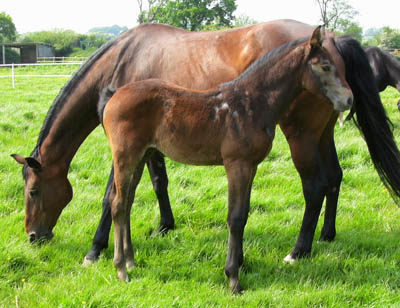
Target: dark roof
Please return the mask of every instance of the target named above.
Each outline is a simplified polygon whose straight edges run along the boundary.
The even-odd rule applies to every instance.
[[[38,46],[36,45],[41,45],[50,47],[54,47],[52,45],[41,43],[0,43],[0,46],[3,46],[13,48],[33,47]]]

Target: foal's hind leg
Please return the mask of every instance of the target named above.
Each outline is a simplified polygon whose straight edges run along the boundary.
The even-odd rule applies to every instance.
[[[243,235],[248,216],[250,200],[250,195],[252,183],[256,172],[256,167],[246,162],[240,162],[236,161],[224,163],[228,179],[229,200],[228,213],[228,217],[227,221],[229,229],[229,234],[228,251],[225,272],[229,280],[230,287],[233,293],[240,293],[242,288],[239,282],[239,268],[243,263]]]

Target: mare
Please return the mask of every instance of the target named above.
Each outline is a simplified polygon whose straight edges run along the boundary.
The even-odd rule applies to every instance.
[[[152,79],[131,83],[119,88],[107,103],[107,99],[102,99],[98,107],[103,126],[111,147],[114,165],[114,197],[111,207],[112,219],[115,227],[114,254],[114,263],[120,280],[129,281],[126,269],[134,266],[134,257],[131,239],[130,214],[136,188],[140,180],[147,157],[152,151],[156,150],[178,162],[195,165],[223,165],[226,171],[228,180],[228,209],[229,245],[225,270],[232,292],[236,293],[242,290],[239,280],[239,268],[243,263],[243,235],[249,212],[251,187],[258,165],[269,154],[275,134],[275,128],[282,115],[303,91],[307,91],[330,102],[336,111],[342,111],[352,108],[353,95],[345,79],[340,76],[328,50],[322,47],[324,29],[318,26],[309,40],[301,40],[288,43],[262,56],[236,79],[208,90],[190,90],[156,79]]]
[[[50,108],[42,126],[36,146],[29,157],[13,156],[23,167],[23,175],[25,183],[25,229],[32,242],[41,238],[50,239],[55,225],[63,209],[72,198],[72,188],[67,179],[70,163],[81,144],[100,122],[97,113],[97,106],[102,89],[107,87],[118,88],[130,82],[152,78],[157,78],[192,89],[207,89],[235,78],[264,53],[290,41],[310,36],[314,30],[312,26],[292,20],[277,20],[246,27],[214,32],[189,32],[161,24],[144,24],[124,33],[95,52],[62,89]],[[289,144],[293,161],[301,179],[305,201],[305,211],[299,235],[294,247],[286,259],[291,262],[310,253],[316,226],[324,199],[326,203],[324,224],[320,236],[321,240],[332,241],[336,235],[335,220],[342,175],[334,143],[334,127],[338,114],[330,104],[321,104],[321,98],[304,91],[279,119],[279,124]],[[383,182],[395,198],[400,197],[400,155],[394,140],[389,120],[386,115],[374,83],[372,72],[365,53],[357,41],[344,37],[338,37],[328,34],[323,44],[330,53],[341,76],[345,76],[353,92],[357,123],[366,142],[373,162]],[[160,207],[161,219],[160,230],[169,230],[175,225],[167,193],[168,182],[163,156],[156,151],[147,162]],[[110,202],[113,197],[113,174],[112,170],[103,202],[102,217],[90,250],[85,258],[85,263],[90,263],[97,259],[101,250],[107,247],[111,223]]]
[[[381,92],[385,90],[387,86],[391,86],[395,88],[400,92],[400,62],[397,58],[386,51],[377,47],[369,46],[364,48],[366,54],[374,76],[375,82],[379,92]],[[346,121],[351,119],[355,111],[352,109],[347,117],[346,116]],[[397,104],[399,112],[400,110],[400,98]],[[342,118],[342,114],[340,114],[340,120],[341,126],[343,123]]]

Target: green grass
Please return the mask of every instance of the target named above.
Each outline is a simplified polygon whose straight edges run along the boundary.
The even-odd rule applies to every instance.
[[[226,177],[222,167],[198,167],[186,166],[167,160],[170,197],[176,220],[176,229],[164,237],[151,238],[150,234],[158,225],[159,215],[157,203],[147,171],[142,178],[131,214],[132,232],[137,267],[129,274],[132,280],[129,284],[117,281],[113,264],[113,237],[111,236],[109,247],[94,266],[86,268],[81,265],[84,256],[89,248],[101,214],[101,202],[111,164],[111,158],[106,139],[101,128],[96,129],[81,147],[72,163],[69,178],[74,188],[74,198],[62,214],[54,230],[56,236],[50,243],[40,246],[28,244],[24,228],[23,183],[20,166],[8,156],[13,153],[29,155],[35,145],[43,120],[52,101],[67,78],[16,78],[16,89],[11,89],[11,79],[0,78],[0,200],[0,307],[306,307],[400,307],[400,212],[381,183],[371,164],[365,143],[352,123],[336,129],[336,144],[344,173],[337,220],[337,239],[332,243],[314,242],[312,256],[292,266],[283,264],[282,260],[293,248],[303,215],[304,204],[300,180],[291,160],[287,144],[279,129],[270,155],[259,167],[252,192],[251,209],[244,240],[245,265],[241,273],[241,281],[246,290],[242,296],[231,296],[223,270],[226,256],[228,231],[226,227],[227,197]],[[381,96],[395,127],[395,135],[399,136],[400,122],[396,105],[399,95],[394,89],[387,89]],[[316,238],[320,235],[322,217],[317,227]]]

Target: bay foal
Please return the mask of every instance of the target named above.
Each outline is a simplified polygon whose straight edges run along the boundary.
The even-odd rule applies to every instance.
[[[331,102],[337,111],[343,111],[351,107],[353,98],[352,93],[347,84],[339,75],[328,52],[322,46],[324,30],[318,27],[310,39],[289,43],[261,57],[235,80],[206,91],[196,91],[187,89],[155,79],[131,83],[118,89],[107,102],[107,97],[99,102],[99,112],[113,154],[115,184],[111,208],[112,218],[115,225],[114,254],[114,263],[120,280],[128,281],[127,268],[134,267],[134,260],[130,227],[130,212],[136,188],[140,180],[147,157],[155,149],[174,160],[185,164],[202,165],[224,165],[228,179],[228,226],[230,231],[225,272],[229,279],[231,291],[235,293],[242,290],[239,281],[239,268],[243,263],[243,250],[242,245],[244,228],[247,221],[252,183],[258,164],[264,159],[271,149],[277,123],[282,114],[302,91],[308,91]]]

